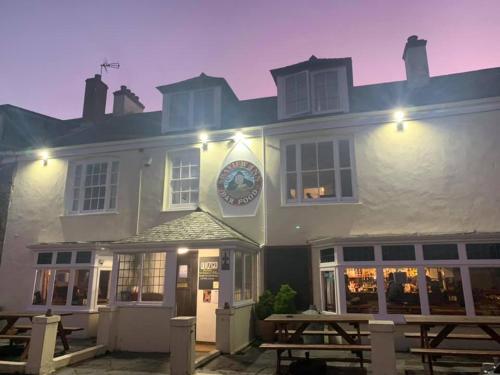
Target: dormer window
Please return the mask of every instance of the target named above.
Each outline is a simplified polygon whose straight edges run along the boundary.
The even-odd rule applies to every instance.
[[[287,116],[291,116],[308,112],[309,110],[309,99],[308,76],[308,71],[297,73],[284,78],[285,98],[285,112]]]
[[[172,130],[197,129],[210,128],[218,127],[220,120],[220,109],[217,108],[219,89],[212,86],[212,88],[207,88],[189,91],[175,92],[167,94],[167,114],[168,128]]]
[[[313,112],[318,113],[333,111],[338,111],[341,107],[341,94],[339,88],[339,70],[329,70],[327,71],[313,72],[312,74],[314,105]]]

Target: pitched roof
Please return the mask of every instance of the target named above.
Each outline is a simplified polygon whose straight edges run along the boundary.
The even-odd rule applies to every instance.
[[[259,244],[248,237],[232,228],[210,214],[198,209],[198,210],[180,218],[169,221],[149,229],[143,233],[118,241],[114,242],[114,244],[174,243],[176,244],[191,243],[200,243],[224,241],[240,241],[255,246],[259,246]]]

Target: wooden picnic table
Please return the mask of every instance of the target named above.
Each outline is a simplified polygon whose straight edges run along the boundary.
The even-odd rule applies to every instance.
[[[35,316],[45,315],[41,312],[25,312],[21,313],[15,312],[8,312],[0,311],[0,320],[5,320],[6,324],[0,331],[0,337],[7,335],[10,330],[15,329],[15,326],[14,326],[19,319],[29,319],[31,322]],[[57,333],[58,337],[60,337],[62,343],[65,351],[69,351],[69,346],[67,338],[66,331],[62,323],[62,319],[58,322]],[[65,316],[69,316],[73,313],[66,312],[64,313],[59,313],[54,315]]]
[[[260,348],[277,350],[277,373],[281,374],[281,355],[283,351],[288,351],[288,360],[294,359],[291,353],[292,350],[339,350],[351,351],[359,357],[361,366],[363,368],[363,350],[370,350],[370,346],[361,344],[362,334],[360,328],[360,324],[366,324],[373,319],[373,315],[369,314],[319,314],[315,315],[303,314],[273,314],[264,320],[275,324],[278,334],[278,343],[272,344],[262,344]],[[341,344],[305,344],[301,343],[301,336],[308,334],[307,327],[312,324],[323,324],[337,333],[345,342]],[[332,331],[313,331],[314,334],[320,336],[330,336]],[[342,323],[351,325],[356,329],[353,331],[346,331],[341,325]]]

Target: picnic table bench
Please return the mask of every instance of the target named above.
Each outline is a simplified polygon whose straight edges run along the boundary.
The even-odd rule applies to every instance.
[[[500,344],[500,336],[493,327],[500,325],[500,317],[488,316],[478,316],[474,317],[458,316],[437,315],[433,316],[413,315],[404,315],[406,324],[411,325],[415,325],[420,327],[420,333],[404,333],[407,338],[420,338],[420,348],[410,348],[411,353],[422,355],[422,362],[427,364],[430,374],[433,374],[433,360],[439,356],[464,356],[493,357],[500,356],[500,350],[457,349],[453,349],[438,347],[445,339],[476,340],[491,340]],[[478,327],[486,334],[475,334],[461,333],[453,334],[452,331],[458,327]],[[441,327],[438,332],[431,333],[430,329],[437,326]]]
[[[293,350],[314,350],[337,351],[350,351],[354,353],[358,356],[361,367],[363,367],[363,352],[371,350],[371,346],[361,344],[361,337],[369,334],[360,330],[360,325],[368,323],[374,317],[370,314],[356,314],[340,315],[320,314],[316,315],[296,314],[273,314],[264,320],[276,323],[278,342],[261,344],[260,348],[267,350],[276,350],[277,356],[276,372],[281,375],[281,361],[284,359],[288,360],[299,359],[291,355]],[[309,344],[301,342],[301,337],[307,335],[338,336],[345,342],[334,344]],[[323,324],[332,330],[327,331],[315,330],[306,330],[310,324]],[[346,330],[339,324],[345,323],[353,326],[355,330]],[[287,350],[288,356],[283,359],[282,354]]]

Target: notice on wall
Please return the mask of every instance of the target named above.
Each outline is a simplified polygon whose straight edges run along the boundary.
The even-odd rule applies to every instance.
[[[203,290],[211,290],[219,288],[219,257],[215,256],[216,257],[199,257],[199,282],[198,289]]]

